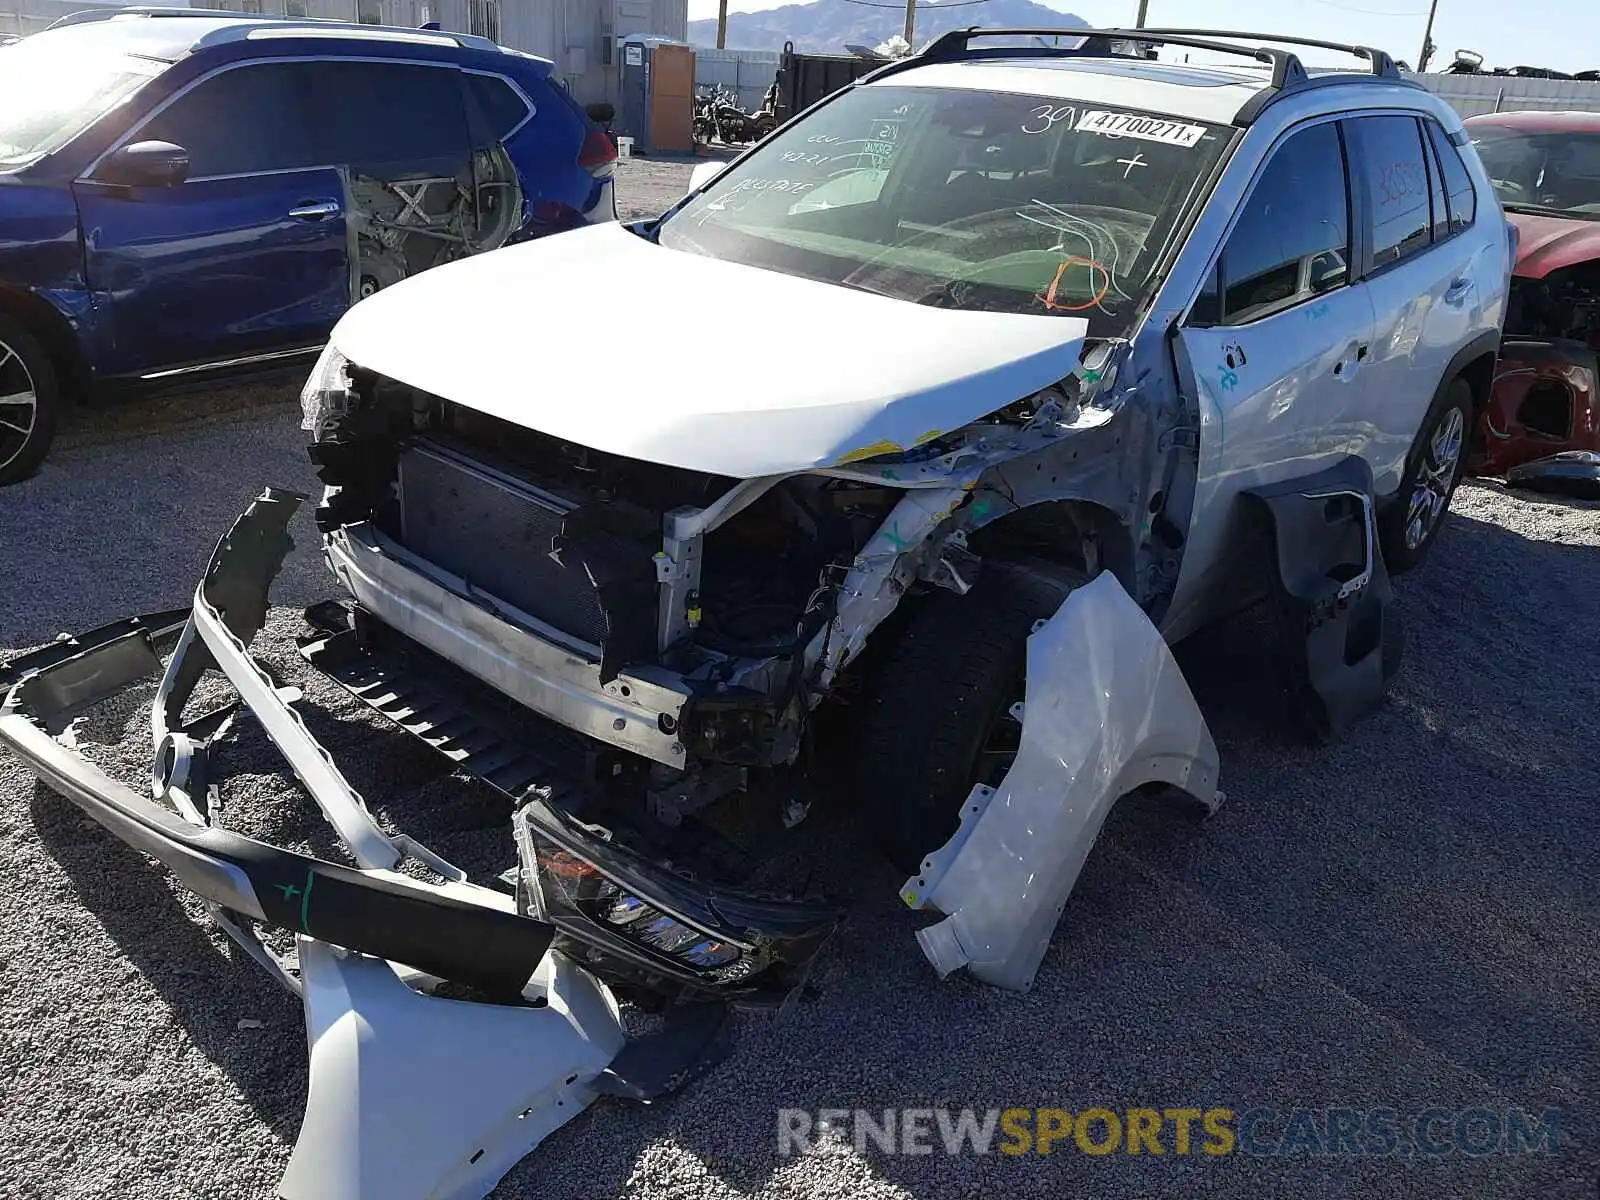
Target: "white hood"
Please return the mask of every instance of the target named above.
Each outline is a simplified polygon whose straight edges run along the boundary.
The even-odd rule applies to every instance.
[[[351,362],[470,408],[595,450],[740,479],[832,465],[906,448],[971,422],[1065,377],[1075,367],[1088,322],[1077,317],[1003,314],[938,309],[662,247],[607,223],[483,254],[421,273],[354,306],[334,329],[333,343]]]

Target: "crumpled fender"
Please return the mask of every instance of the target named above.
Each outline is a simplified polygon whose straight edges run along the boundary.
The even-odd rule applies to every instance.
[[[962,809],[960,827],[948,843],[925,858],[921,872],[903,885],[902,898],[910,907],[935,909],[947,918],[917,933],[923,952],[942,977],[965,965],[984,982],[1021,991],[1030,986],[1062,910],[1107,815],[1119,796],[1157,781],[1181,790],[1212,812],[1220,803],[1217,749],[1184,678],[1160,634],[1110,572],[1104,572],[1069,596],[1054,616],[1037,625],[1027,644],[1026,693],[1019,754],[998,788],[975,787]]]
[[[514,1164],[597,1097],[596,1082],[626,1041],[612,997],[593,977],[557,953],[546,955],[525,991],[531,1005],[489,1005],[428,996],[407,986],[387,963],[301,936],[298,941],[310,1055],[310,1083],[304,1122],[278,1194],[286,1200],[474,1200],[487,1194]]]

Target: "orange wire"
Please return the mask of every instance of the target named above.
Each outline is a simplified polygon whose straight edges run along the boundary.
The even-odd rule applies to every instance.
[[[1098,306],[1107,294],[1111,285],[1110,272],[1104,265],[1091,258],[1076,256],[1069,256],[1061,262],[1046,292],[1035,296],[1051,311],[1080,311]],[[1091,276],[1096,269],[1104,276],[1104,284],[1091,300],[1083,304],[1057,304],[1056,299],[1057,290],[1064,274],[1069,267],[1082,264],[1091,268]]]

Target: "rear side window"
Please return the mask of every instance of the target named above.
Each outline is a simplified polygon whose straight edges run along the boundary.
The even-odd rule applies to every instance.
[[[323,148],[322,161],[363,167],[465,160],[470,150],[458,74],[453,68],[347,61],[315,63],[314,110]]]
[[[261,173],[311,167],[322,161],[312,135],[315,125],[302,110],[311,64],[265,63],[230,69],[203,81],[182,95],[139,130],[135,140],[160,140],[180,145],[190,153],[190,178]]]
[[[1372,226],[1372,266],[1380,268],[1399,261],[1431,245],[1429,176],[1418,121],[1410,116],[1360,117],[1353,122],[1358,127],[1361,161],[1360,184],[1365,190]]]
[[[1348,190],[1343,147],[1337,125],[1329,121],[1293,134],[1273,152],[1224,248],[1220,266],[1223,323],[1237,324],[1267,316],[1348,281],[1350,231]]]
[[[1442,127],[1432,120],[1425,120],[1424,125],[1432,142],[1440,166],[1449,209],[1449,232],[1458,232],[1473,224],[1476,212],[1476,193],[1470,175],[1461,159],[1459,150],[1449,140]]]
[[[463,77],[468,95],[469,113],[474,134],[473,139],[475,147],[501,142],[529,116],[529,106],[520,94],[502,77],[466,73]]]

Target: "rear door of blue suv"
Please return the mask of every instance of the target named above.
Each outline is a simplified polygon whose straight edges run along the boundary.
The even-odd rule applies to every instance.
[[[611,175],[615,151],[538,60],[453,36],[253,19],[135,16],[60,27],[0,50],[0,484],[24,478],[42,461],[64,395],[116,383],[169,384],[292,365],[316,349],[349,303],[438,263],[615,214]]]

